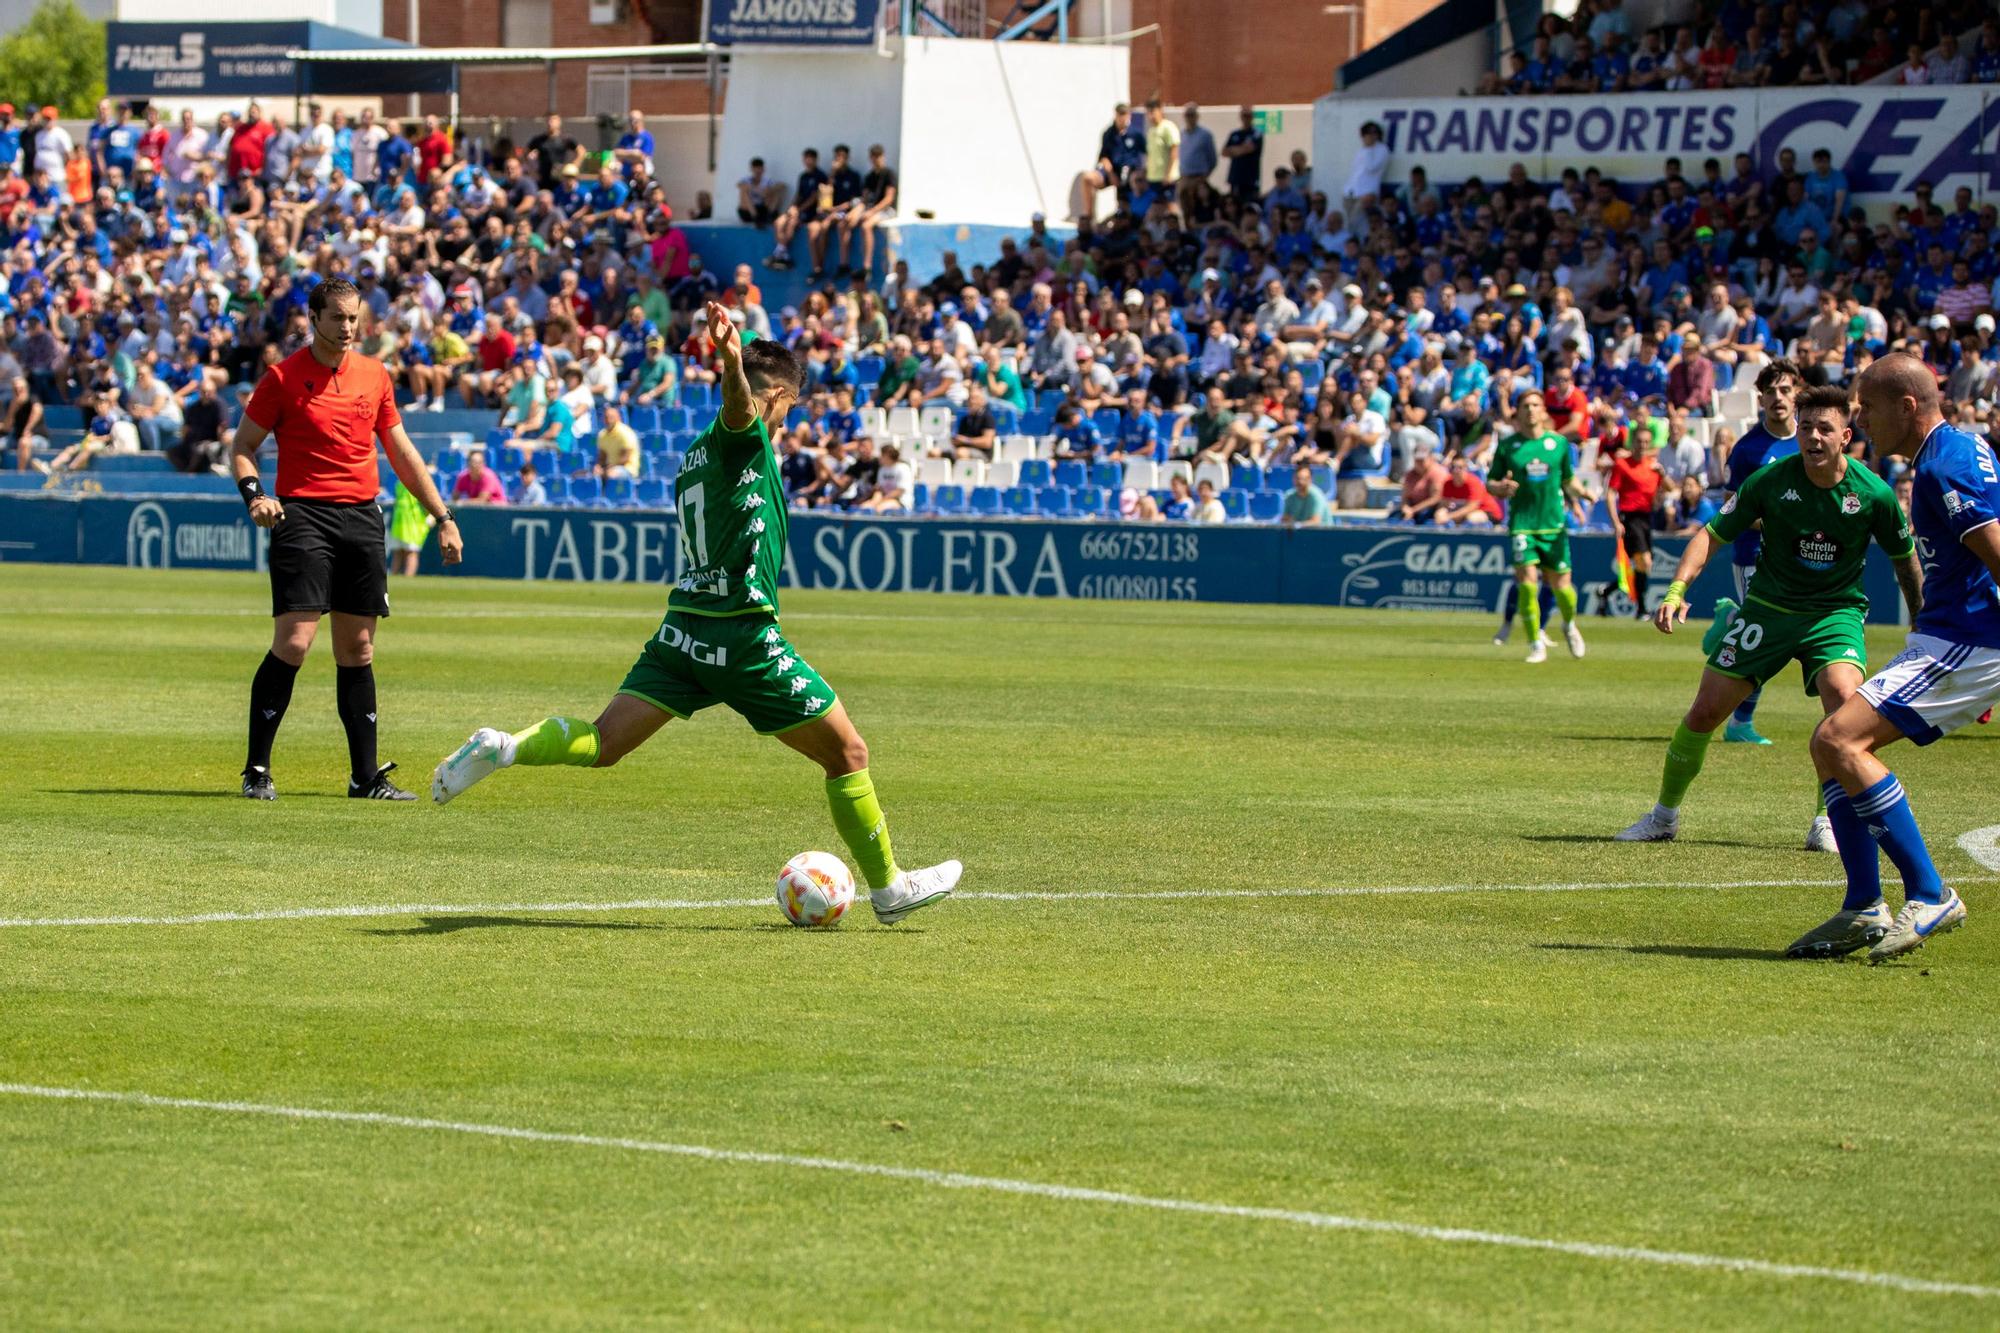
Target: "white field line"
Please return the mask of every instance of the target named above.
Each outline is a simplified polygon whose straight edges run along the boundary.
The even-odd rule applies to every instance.
[[[1741,1257],[1557,1239],[1273,1207],[1224,1204],[1033,1181],[834,1159],[378,1113],[159,1096],[141,1093],[0,1083],[0,1095],[230,1114],[388,1128],[431,1131],[546,1144],[664,1155],[724,1164],[776,1167],[896,1180],[938,1188],[981,1191],[1079,1203],[1293,1225],[1316,1229],[1387,1234],[1420,1240],[1534,1250],[1596,1260],[1732,1272],[1763,1277],[1824,1280],[1929,1295],[2000,1297],[2000,1287],[1930,1279],[1894,1273],[1779,1262]]]
[[[1970,831],[1958,837],[1958,845],[1974,861],[1990,869],[2000,871],[2000,824]]]
[[[1770,888],[1839,888],[1840,882],[1820,879],[1761,879],[1691,884],[1681,881],[1404,885],[1278,888],[1233,890],[977,891],[953,894],[953,902],[1085,903],[1251,899],[1302,899],[1445,894],[1599,892],[1631,890],[1724,890]],[[364,904],[258,909],[158,916],[124,915],[0,918],[0,928],[130,926],[184,926],[334,918],[362,918],[529,913],[601,913],[631,911],[710,910],[761,907],[772,902],[767,896],[720,899],[637,899],[607,902],[581,901],[436,904]],[[2000,875],[1953,877],[1953,884],[2000,883]]]

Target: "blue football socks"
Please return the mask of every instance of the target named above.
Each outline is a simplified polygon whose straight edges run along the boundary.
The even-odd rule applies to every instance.
[[[1852,799],[1852,806],[1901,873],[1907,899],[1933,904],[1943,901],[1944,886],[1933,863],[1899,780],[1891,772],[1878,782]]]
[[[1733,720],[1740,724],[1747,724],[1752,721],[1761,696],[1761,686],[1759,686],[1734,710]]]

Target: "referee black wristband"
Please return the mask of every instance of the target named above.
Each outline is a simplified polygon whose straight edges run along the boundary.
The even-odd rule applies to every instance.
[[[239,478],[237,484],[247,507],[265,493],[257,476],[253,475],[247,477]]]
[[[448,506],[443,509],[442,513],[435,517],[435,522],[440,525],[450,522],[455,522],[455,517],[453,512]]]

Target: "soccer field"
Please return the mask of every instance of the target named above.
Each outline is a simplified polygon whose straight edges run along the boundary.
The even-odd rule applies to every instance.
[[[1972,909],[1967,928],[1892,966],[1785,963],[1777,951],[1838,905],[1836,859],[1797,851],[1814,801],[1805,743],[1818,708],[1789,676],[1765,696],[1766,750],[1716,744],[1671,846],[1609,843],[1654,797],[1663,745],[1696,684],[1699,637],[1591,620],[1591,656],[1526,667],[1480,617],[1250,607],[787,593],[787,629],[856,717],[904,864],[965,860],[960,896],[885,930],[863,908],[833,933],[790,929],[769,898],[776,868],[801,849],[839,850],[815,768],[719,709],[672,726],[613,772],[507,771],[447,808],[349,801],[327,644],[304,669],[275,757],[276,805],[236,798],[248,681],[270,634],[262,576],[0,566],[0,1325],[249,1328],[1664,1326],[1896,1325],[1991,1328],[2000,1317],[2000,894],[1959,838],[2000,823],[2000,725],[1892,755],[1943,871]],[[440,580],[398,584],[379,648],[383,756],[413,790],[474,725],[597,713],[660,616],[662,589]],[[1870,655],[1885,661],[1902,633],[1874,628]]]

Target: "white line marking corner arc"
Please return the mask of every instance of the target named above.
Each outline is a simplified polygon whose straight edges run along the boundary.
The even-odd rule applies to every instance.
[[[2000,1287],[1890,1273],[1635,1246],[1566,1240],[1266,1206],[1236,1205],[920,1168],[619,1137],[390,1114],[162,1096],[148,1093],[0,1083],[0,1095],[278,1118],[294,1120],[442,1132],[537,1143],[659,1154],[725,1164],[782,1167],[902,1181],[931,1187],[1002,1193],[1067,1202],[1286,1224],[1308,1228],[1384,1234],[1419,1240],[1532,1250],[1602,1261],[1618,1261],[1791,1279],[1818,1279],[1920,1294],[2000,1298]]]

